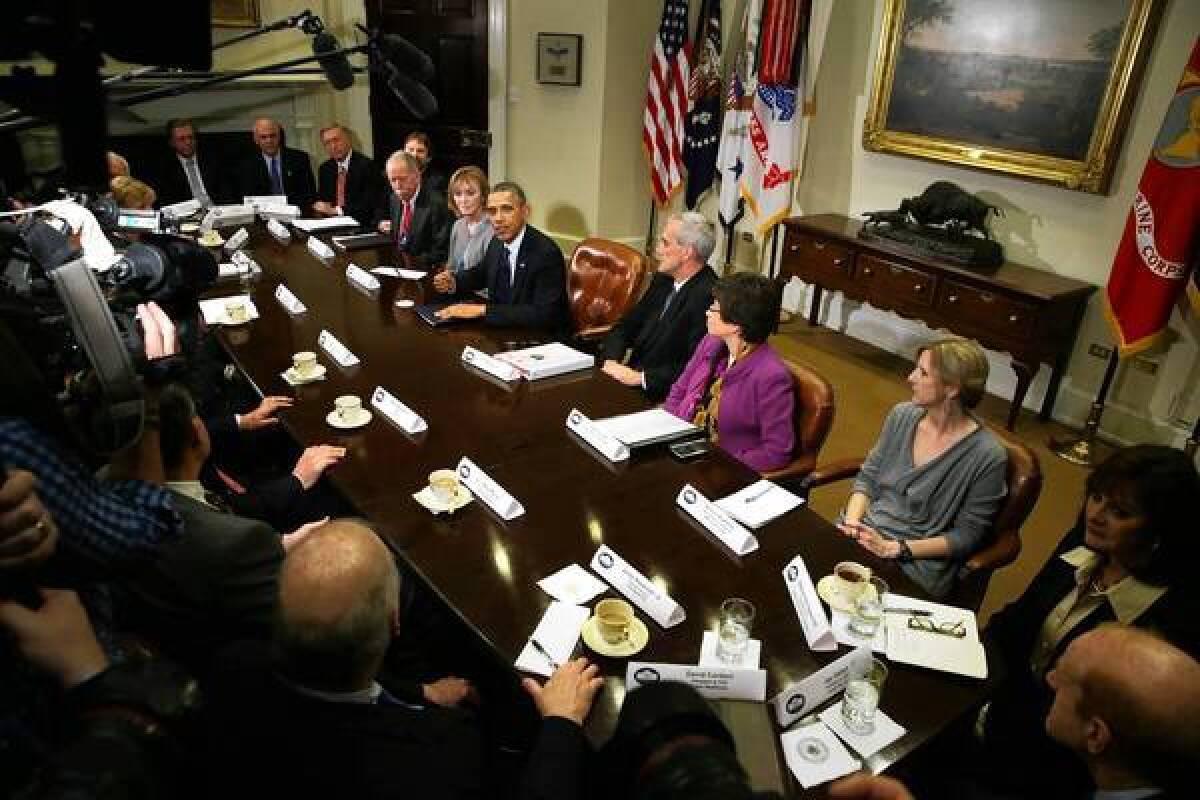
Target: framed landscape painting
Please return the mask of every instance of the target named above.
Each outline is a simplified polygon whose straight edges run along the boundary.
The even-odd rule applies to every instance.
[[[1131,107],[1162,8],[1162,0],[886,0],[871,96],[862,138],[866,149],[969,166],[1052,183],[1069,189],[1106,194]]]

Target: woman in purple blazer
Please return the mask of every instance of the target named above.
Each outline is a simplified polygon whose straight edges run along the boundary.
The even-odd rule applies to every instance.
[[[790,462],[794,445],[793,410],[795,401],[792,374],[766,341],[777,325],[782,295],[768,278],[757,274],[737,273],[719,280],[713,289],[714,301],[707,314],[707,336],[701,341],[684,370],[671,389],[663,407],[672,414],[705,428],[711,440],[757,472],[778,469]]]

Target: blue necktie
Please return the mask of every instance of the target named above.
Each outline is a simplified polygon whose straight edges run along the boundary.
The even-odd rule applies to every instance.
[[[279,168],[278,156],[269,157],[270,171],[270,177],[272,185],[272,190],[274,194],[279,195],[285,194],[283,183]]]

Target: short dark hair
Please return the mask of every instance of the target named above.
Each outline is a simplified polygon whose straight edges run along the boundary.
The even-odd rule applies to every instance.
[[[1088,495],[1124,496],[1137,505],[1137,511],[1147,519],[1142,531],[1150,557],[1144,565],[1127,565],[1137,579],[1160,585],[1182,586],[1184,581],[1190,580],[1200,553],[1191,512],[1191,503],[1200,493],[1200,477],[1193,462],[1182,451],[1160,445],[1137,445],[1118,452],[1099,465],[1088,477],[1085,487]]]
[[[430,156],[433,152],[433,150],[430,139],[427,134],[421,131],[411,131],[405,138],[403,144],[406,145],[411,141],[417,141],[424,145]]]
[[[187,127],[192,129],[195,134],[197,128],[191,118],[173,118],[168,120],[165,127],[166,135],[168,139],[172,137],[175,129]]]
[[[513,194],[520,202],[523,206],[527,204],[527,199],[526,194],[522,187],[516,183],[511,181],[503,181],[491,187],[490,193],[496,193],[507,192]]]
[[[739,272],[721,278],[713,288],[713,296],[719,305],[722,321],[741,326],[743,339],[749,343],[762,343],[777,329],[781,305],[781,291],[773,281],[763,275],[747,272]]]
[[[193,418],[197,415],[195,403],[189,390],[180,383],[171,383],[162,389],[159,399],[159,422],[160,451],[164,469],[168,472],[176,471],[182,464],[184,456],[194,439]]]

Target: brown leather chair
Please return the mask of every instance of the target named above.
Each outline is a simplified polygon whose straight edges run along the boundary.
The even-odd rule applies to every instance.
[[[587,238],[576,247],[568,267],[567,287],[569,305],[576,335],[585,339],[597,338],[607,333],[622,317],[639,297],[647,268],[647,258],[632,248],[620,243],[598,238]]]
[[[1006,474],[1007,493],[993,525],[992,533],[981,548],[968,559],[960,570],[957,583],[947,601],[976,610],[984,598],[991,575],[997,570],[1014,562],[1021,551],[1020,529],[1037,502],[1044,481],[1039,460],[1034,452],[1003,430],[988,426],[1004,446],[1008,455]],[[863,462],[862,458],[835,461],[817,467],[801,482],[801,490],[805,495],[813,488],[852,477],[857,474]]]
[[[823,376],[806,366],[786,361],[791,372],[796,395],[793,417],[794,435],[795,441],[792,461],[781,469],[764,472],[762,476],[778,483],[793,483],[805,477],[815,468],[819,452],[831,429],[835,411],[833,388]]]

